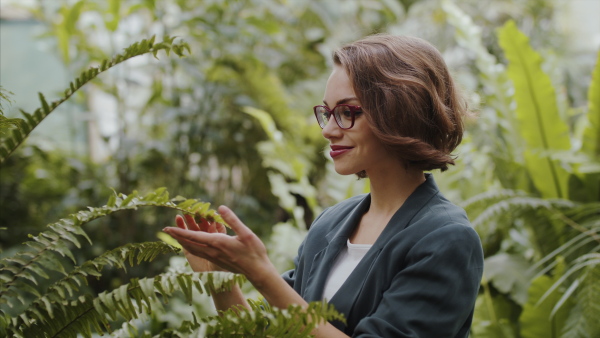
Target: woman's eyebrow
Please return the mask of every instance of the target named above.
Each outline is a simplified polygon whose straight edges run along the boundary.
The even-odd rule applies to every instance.
[[[342,104],[346,104],[346,103],[359,99],[356,97],[348,97],[337,101],[336,105]],[[329,105],[324,99],[323,102],[326,106],[330,106]]]

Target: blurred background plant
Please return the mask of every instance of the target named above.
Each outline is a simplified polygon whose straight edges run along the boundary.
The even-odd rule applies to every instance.
[[[600,44],[600,25],[591,13],[600,11],[598,1],[533,0],[513,1],[368,0],[364,1],[254,0],[66,1],[2,1],[1,95],[15,102],[1,105],[8,118],[18,117],[18,108],[33,109],[37,90],[49,95],[68,86],[67,79],[135,42],[156,34],[183,37],[193,53],[185,59],[140,57],[117,67],[84,88],[48,120],[0,168],[0,228],[0,246],[6,255],[19,250],[19,244],[50,222],[82,208],[104,204],[113,191],[149,190],[164,186],[170,193],[231,206],[266,242],[281,271],[289,268],[296,249],[313,218],[325,207],[368,188],[368,181],[335,175],[323,150],[326,145],[310,109],[320,101],[330,66],[329,55],[338,45],[375,32],[416,35],[434,43],[442,52],[454,74],[469,95],[479,117],[470,121],[456,168],[435,176],[446,196],[465,207],[483,241],[486,258],[485,277],[472,331],[474,337],[579,337],[599,335],[592,316],[600,303],[598,276],[599,181],[600,87],[590,86]],[[127,243],[154,240],[160,228],[172,224],[174,214],[161,209],[139,212],[124,211],[86,225],[86,231],[95,244],[80,255],[95,255]],[[121,271],[106,271],[100,280],[89,280],[95,293],[124,283],[125,278],[149,276],[164,270],[169,263],[165,257],[148,266]],[[187,303],[172,301],[164,314],[155,318],[157,326],[172,325],[191,315]],[[197,311],[209,311],[202,301],[195,305]],[[523,74],[533,71],[537,74],[528,80]]]

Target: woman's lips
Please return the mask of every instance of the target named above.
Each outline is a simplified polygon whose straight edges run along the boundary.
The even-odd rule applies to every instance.
[[[330,151],[330,155],[333,159],[334,158],[343,154],[351,150],[354,147],[342,146],[336,146],[332,145],[331,147],[332,151]]]

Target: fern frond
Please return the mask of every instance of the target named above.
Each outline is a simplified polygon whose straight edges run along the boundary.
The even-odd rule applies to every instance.
[[[165,36],[162,42],[156,43],[154,35],[152,38],[143,40],[135,43],[124,49],[123,53],[118,54],[109,60],[104,60],[99,67],[92,67],[87,70],[82,72],[78,78],[71,82],[69,88],[65,90],[63,97],[50,103],[47,102],[43,94],[39,93],[41,107],[36,110],[32,114],[22,111],[25,119],[21,121],[21,128],[13,129],[11,134],[3,139],[0,145],[0,164],[18,147],[35,127],[62,103],[67,100],[80,88],[99,74],[131,58],[148,53],[152,53],[155,57],[160,50],[164,50],[168,55],[171,50],[180,57],[184,56],[184,50],[190,51],[189,45],[184,42],[180,42],[174,43],[174,37]]]
[[[174,337],[183,338],[187,338],[191,336],[194,332],[200,325],[200,323],[195,315],[192,311],[192,320],[184,320],[178,328],[171,328],[163,330],[160,334],[153,337],[155,338]]]
[[[3,115],[0,115],[0,137],[4,135],[10,131],[8,130],[17,129],[22,129],[22,125],[26,122],[19,118],[8,118]]]
[[[578,272],[583,269],[590,268],[600,265],[600,253],[590,253],[577,258],[569,269],[547,290],[545,294],[541,297],[540,302],[542,301],[568,279],[572,275]]]
[[[91,240],[80,226],[100,217],[106,216],[118,211],[147,206],[163,207],[172,209],[225,224],[222,218],[214,210],[210,209],[210,203],[203,202],[193,199],[186,199],[179,197],[169,200],[169,195],[165,188],[160,188],[141,197],[135,190],[131,195],[117,194],[112,195],[105,206],[78,212],[49,226],[50,230],[45,231],[36,236],[32,236],[33,240],[25,243],[32,250],[18,252],[14,256],[0,259],[0,280],[6,281],[0,285],[0,303],[7,303],[11,306],[15,299],[22,303],[18,290],[25,288],[29,291],[33,288],[26,281],[37,284],[36,275],[48,279],[47,271],[57,271],[65,275],[67,274],[57,255],[68,257],[75,263],[75,259],[69,247],[72,244],[81,248],[78,236],[86,238],[91,245]]]
[[[468,213],[471,218],[473,218],[484,210],[489,206],[503,200],[514,197],[521,197],[528,196],[522,191],[506,189],[489,191],[478,194],[460,203],[460,206]]]
[[[241,308],[231,309],[222,312],[217,316],[202,318],[199,326],[194,333],[198,336],[215,337],[238,337],[312,337],[311,331],[321,323],[333,320],[345,321],[344,316],[335,310],[334,306],[325,302],[311,302],[306,309],[298,305],[291,305],[286,309],[280,309],[268,306],[260,302],[249,302],[251,309]]]
[[[563,329],[561,337],[565,338],[588,337],[596,337],[600,336],[600,324],[598,321],[597,316],[600,311],[600,264],[595,264],[587,267],[582,277],[582,281],[576,296],[577,300],[575,306],[571,311]]]
[[[147,242],[143,243],[134,243],[125,245],[107,252],[92,260],[88,261],[72,270],[67,276],[50,286],[43,296],[38,298],[30,304],[28,308],[18,319],[28,322],[33,322],[41,320],[42,318],[37,317],[38,312],[36,310],[43,308],[52,319],[54,316],[54,304],[59,303],[64,303],[76,296],[80,286],[88,283],[86,277],[91,276],[99,277],[103,268],[107,266],[116,266],[122,269],[126,269],[126,261],[130,266],[139,265],[141,262],[154,260],[159,254],[173,253],[177,252],[181,249],[172,246],[163,242]]]
[[[49,313],[42,308],[38,309],[38,316],[34,322],[18,322],[13,319],[13,323],[22,325],[9,327],[7,331],[21,332],[26,336],[45,336],[49,337],[62,336],[75,337],[79,334],[85,337],[92,337],[92,331],[99,333],[111,332],[110,320],[117,320],[117,315],[127,321],[137,319],[152,312],[152,304],[160,304],[159,299],[168,303],[168,298],[178,291],[191,295],[194,289],[201,293],[220,292],[231,289],[235,284],[241,285],[245,280],[245,276],[222,272],[196,273],[169,273],[160,274],[153,278],[133,279],[127,284],[108,292],[101,293],[96,298],[86,295],[80,297],[73,301],[55,304],[54,317],[50,317]]]
[[[585,225],[600,221],[600,202],[594,202],[592,203],[586,203],[578,205],[565,211],[565,215],[574,221],[580,224],[585,228],[592,228]]]
[[[593,242],[596,235],[600,234],[600,226],[598,226],[580,234],[579,234],[549,254],[533,265],[530,269],[530,271],[535,271],[550,261],[553,261],[538,272],[534,278],[544,274],[553,269],[556,264],[555,257],[560,256],[567,258],[572,254],[581,248]],[[598,250],[600,246],[597,246],[591,250],[593,252]]]
[[[501,200],[489,206],[482,211],[472,223],[475,228],[494,219],[501,217],[503,215],[510,214],[512,218],[514,218],[526,211],[542,209],[549,210],[569,208],[574,206],[575,204],[568,200],[548,200],[534,197],[520,196],[516,196]]]
[[[562,211],[554,211],[553,216],[556,219],[568,225],[581,233],[576,235],[555,249],[531,267],[531,271],[539,270],[536,275],[536,277],[546,273],[552,269],[556,264],[556,257],[561,256],[565,258],[569,261],[573,260],[568,258],[574,254],[581,254],[581,249],[585,247],[584,252],[591,253],[600,251],[600,203],[586,203],[569,208]],[[593,242],[599,242],[595,246]],[[545,264],[546,266],[540,270]],[[549,261],[551,263],[546,265]]]

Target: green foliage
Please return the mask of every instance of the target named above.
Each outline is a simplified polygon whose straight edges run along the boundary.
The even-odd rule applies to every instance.
[[[49,320],[38,316],[42,308],[52,319],[54,313],[60,312],[53,307],[63,305],[66,299],[76,299],[79,289],[86,281],[85,277],[92,276],[99,277],[103,267],[111,265],[124,269],[127,261],[131,266],[146,261],[152,261],[160,254],[177,252],[177,249],[161,242],[151,243],[129,244],[105,253],[75,268],[67,274],[65,264],[59,257],[66,257],[76,263],[75,257],[70,246],[73,245],[80,249],[82,245],[81,238],[85,238],[91,246],[92,242],[83,229],[82,225],[121,210],[134,209],[144,206],[164,207],[205,218],[225,223],[206,203],[191,199],[176,198],[170,199],[165,189],[159,189],[141,197],[135,192],[129,195],[117,194],[113,195],[105,206],[79,212],[48,226],[49,230],[43,232],[36,236],[30,236],[34,239],[25,243],[30,249],[18,252],[14,255],[5,257],[0,260],[0,278],[4,281],[0,287],[0,304],[6,304],[12,309],[20,303],[27,305],[25,293],[37,297],[25,312],[17,316],[13,314],[21,323],[12,321],[15,329],[23,325],[29,326],[33,323]],[[63,274],[64,278],[50,286],[43,295],[36,287],[39,277],[49,279],[53,271]],[[0,317],[7,317],[6,312],[0,308]]]
[[[138,322],[163,311],[161,304],[180,293],[191,305],[194,293],[207,294],[231,288],[235,284],[243,284],[244,276],[217,272],[200,274],[183,271],[172,271],[152,277],[131,278],[128,283],[96,293],[89,289],[90,279],[102,277],[107,268],[115,267],[125,271],[127,261],[131,267],[154,260],[161,255],[176,253],[178,248],[163,242],[151,242],[131,243],[106,251],[91,259],[82,261],[75,248],[80,251],[94,244],[83,226],[97,219],[111,217],[120,212],[136,210],[140,207],[162,207],[226,224],[208,203],[181,197],[170,199],[165,187],[140,196],[135,190],[128,195],[114,193],[103,207],[89,207],[48,226],[45,230],[24,243],[24,248],[10,253],[0,259],[0,334],[14,337],[45,336],[90,337],[95,334],[112,333],[121,322],[121,329],[113,333],[117,335],[138,334]],[[284,333],[295,337],[295,330],[308,337],[318,321],[343,318],[329,305],[315,303],[304,309],[297,307],[281,310],[254,306],[252,311],[229,312],[220,317],[182,322],[178,327],[164,329],[164,334],[175,335],[193,330],[223,334],[235,334],[241,327],[252,336],[279,336]],[[41,107],[32,115],[25,113],[21,128],[2,140],[2,161],[7,159],[31,131],[60,104],[68,99],[86,83],[102,72],[134,56],[152,52],[155,56],[160,49],[182,56],[184,51],[190,49],[186,43],[173,43],[173,38],[165,37],[165,42],[154,44],[154,38],[133,44],[111,60],[103,60],[100,67],[92,67],[73,82],[63,98],[50,104],[40,95]],[[62,9],[68,20],[67,31],[73,34],[75,21],[80,14],[83,2],[79,2],[70,10]],[[119,11],[119,2],[110,2],[114,15]],[[108,22],[113,31],[118,25],[118,18]],[[68,60],[68,50],[64,54]]]
[[[214,337],[234,336],[253,337],[312,337],[311,331],[321,323],[335,320],[345,322],[344,316],[338,313],[332,305],[324,302],[311,302],[306,309],[296,305],[291,305],[287,309],[281,310],[272,307],[264,303],[250,302],[251,310],[240,308],[230,309],[215,317],[203,318],[196,332],[199,336]]]
[[[600,310],[600,306],[597,300],[600,298],[600,287],[598,281],[600,281],[600,265],[597,260],[595,264],[586,266],[585,271],[581,279],[581,285],[578,285],[580,289],[577,295],[576,302],[572,310],[562,331],[563,337],[592,337],[600,335],[600,324],[597,319],[597,314]]]
[[[485,176],[495,189],[469,197],[463,204],[482,240],[486,257],[484,292],[478,300],[473,327],[473,337],[573,337],[596,336],[599,332],[587,322],[598,310],[589,304],[597,304],[600,300],[591,284],[598,284],[597,276],[592,273],[598,266],[597,254],[600,249],[599,221],[598,157],[592,154],[599,131],[596,121],[597,75],[593,75],[588,98],[588,112],[579,117],[577,130],[561,109],[551,79],[543,70],[543,58],[529,46],[529,39],[510,20],[498,31],[498,40],[509,66],[498,63],[483,45],[479,28],[452,1],[444,1],[443,7],[456,31],[458,42],[473,54],[485,103],[476,130],[470,129],[469,134],[480,155],[485,155],[493,165],[493,176]],[[597,63],[594,74],[599,71]]]
[[[8,118],[4,116],[4,107],[5,103],[12,104],[10,97],[13,93],[4,89],[1,85],[0,87],[0,137],[6,134],[9,130],[14,128],[18,129],[21,128],[21,119],[12,118]]]
[[[491,287],[484,276],[481,286],[482,291],[476,300],[475,311],[471,329],[473,337],[498,338],[508,338],[517,337],[516,332],[516,327],[515,323],[518,318],[516,314],[519,311],[517,305],[509,299],[501,294],[493,293]]]
[[[473,322],[473,337],[519,337],[552,330],[552,336],[598,336],[593,319],[598,312],[598,203],[600,199],[599,126],[600,61],[596,65],[588,92],[587,110],[561,101],[561,93],[576,94],[585,81],[562,81],[570,86],[552,88],[543,60],[529,46],[526,35],[534,46],[562,46],[556,34],[545,31],[555,9],[552,2],[534,0],[518,2],[463,0],[458,7],[452,2],[370,0],[285,2],[277,1],[79,1],[39,9],[35,14],[46,26],[70,72],[78,75],[82,69],[100,69],[123,45],[123,40],[140,40],[148,31],[184,36],[197,57],[149,65],[125,63],[119,72],[106,72],[102,77],[84,72],[87,78],[96,78],[92,89],[78,98],[83,102],[99,92],[117,105],[116,132],[101,135],[100,144],[110,149],[105,158],[86,160],[47,152],[29,142],[23,152],[2,162],[3,244],[9,244],[1,265],[0,310],[0,334],[35,335],[43,331],[70,335],[109,332],[113,336],[186,336],[213,331],[228,336],[247,326],[251,336],[280,336],[304,321],[290,312],[253,305],[253,311],[203,318],[195,299],[194,318],[170,320],[160,311],[209,288],[194,281],[207,277],[183,271],[153,274],[143,265],[152,260],[154,268],[177,248],[161,242],[148,242],[154,225],[172,222],[171,214],[132,212],[139,206],[166,206],[144,203],[145,196],[113,194],[114,205],[86,210],[97,217],[76,213],[17,247],[21,233],[37,233],[34,223],[47,224],[47,213],[65,215],[85,205],[101,205],[106,199],[101,188],[112,185],[117,191],[150,190],[163,185],[171,192],[230,205],[261,236],[271,231],[271,224],[304,228],[322,207],[365,190],[369,181],[336,175],[322,154],[324,143],[310,113],[310,107],[320,101],[331,48],[371,32],[386,31],[420,35],[448,52],[451,67],[458,72],[458,80],[471,79],[482,103],[479,119],[470,126],[460,149],[460,167],[438,178],[446,194],[461,199],[482,239],[486,256],[486,271]],[[14,135],[37,126],[40,117],[57,107],[40,95],[40,109],[24,119],[0,120],[0,131],[17,147]],[[187,209],[183,201],[158,192],[156,197],[171,210]],[[512,16],[526,34],[509,25],[501,29],[500,46],[494,28]],[[288,313],[283,325],[266,325],[264,318],[278,318]],[[83,84],[83,73],[64,94],[70,95]],[[552,64],[554,85],[558,73],[569,71]],[[170,314],[173,318],[192,309],[182,306]],[[124,21],[137,21],[139,29],[130,31]],[[92,26],[80,19],[85,16],[98,18]],[[6,205],[23,204],[18,213]],[[9,147],[4,141],[0,161]],[[127,115],[137,110],[133,124]],[[298,238],[304,229],[289,232]],[[509,62],[508,67],[500,61],[503,54]]]
[[[553,272],[553,276],[549,276],[545,274],[541,275],[533,280],[529,289],[529,296],[526,303],[523,307],[523,312],[519,319],[521,330],[520,330],[522,337],[530,338],[541,337],[554,337],[558,335],[559,329],[563,326],[571,304],[566,304],[559,313],[554,313],[553,309],[555,304],[565,295],[564,291],[552,293],[552,297],[544,297],[546,292],[564,273],[565,266],[563,260],[558,260],[559,263]]]
[[[87,337],[91,337],[93,332],[99,333],[112,332],[110,322],[120,317],[129,322],[135,319],[139,319],[142,314],[150,314],[154,307],[160,306],[159,301],[167,302],[169,297],[176,291],[181,291],[187,296],[196,290],[202,293],[212,292],[218,292],[229,289],[235,284],[240,284],[243,280],[242,276],[225,273],[190,274],[180,273],[166,273],[152,278],[138,279],[132,279],[129,284],[125,284],[109,292],[104,292],[93,298],[86,294],[67,302],[53,303],[57,308],[53,313],[40,308],[33,308],[31,318],[23,314],[11,322],[8,331],[19,336],[63,336],[75,337],[81,334]]]
[[[588,105],[587,118],[589,122],[586,126],[582,144],[583,152],[587,154],[591,158],[596,158],[600,157],[600,136],[596,131],[600,130],[600,50],[597,54],[596,65],[592,74],[592,81],[589,87],[588,94]]]
[[[568,172],[561,167],[559,163],[550,157],[551,152],[568,150],[571,148],[567,124],[561,120],[556,103],[554,88],[548,75],[543,72],[541,67],[542,57],[530,47],[528,38],[517,29],[514,21],[509,21],[499,31],[499,42],[509,62],[508,74],[514,85],[515,100],[517,105],[516,111],[521,134],[526,143],[525,162],[535,185],[543,198],[567,198]],[[546,164],[540,165],[541,160]]]
[[[130,266],[152,261],[160,254],[176,253],[179,249],[162,242],[131,243],[106,252],[77,266],[67,272],[67,265],[58,257],[67,257],[77,264],[71,245],[81,248],[84,237],[91,246],[91,241],[82,228],[84,224],[118,211],[147,206],[164,207],[220,222],[224,222],[206,203],[181,198],[169,199],[166,189],[160,189],[140,197],[136,192],[129,195],[114,194],[105,206],[78,212],[49,226],[49,230],[43,232],[24,244],[31,248],[3,258],[0,262],[0,277],[3,281],[0,291],[0,304],[6,304],[10,308],[0,308],[0,332],[18,337],[39,336],[63,336],[73,337],[80,335],[91,337],[93,333],[111,332],[115,320],[125,320],[125,331],[136,330],[130,323],[152,313],[176,291],[181,291],[188,303],[192,302],[193,290],[203,293],[220,292],[244,281],[244,276],[218,272],[206,273],[168,272],[151,278],[131,279],[129,283],[94,296],[82,287],[87,284],[87,278],[101,276],[103,269],[110,266],[125,269],[128,262]],[[209,336],[218,336],[244,333],[254,336],[277,337],[283,334],[307,336],[320,320],[344,320],[332,307],[316,302],[305,309],[294,307],[284,310],[254,307],[252,311],[238,309],[229,311],[220,316],[192,322],[184,322],[180,328],[168,331],[171,335],[189,330],[198,330]],[[65,276],[55,281],[45,291],[38,288],[40,278],[49,279],[54,271]],[[19,303],[27,306],[23,310],[18,310]],[[36,299],[27,301],[32,296]]]
[[[99,67],[92,67],[80,74],[80,76],[70,83],[69,88],[65,90],[63,97],[55,101],[48,103],[42,93],[39,93],[39,99],[41,103],[41,107],[35,110],[33,114],[21,111],[25,119],[21,119],[17,129],[13,129],[10,135],[1,139],[0,150],[0,163],[4,162],[9,155],[18,147],[35,127],[62,103],[67,100],[78,90],[88,82],[96,77],[101,73],[131,58],[148,53],[152,53],[155,58],[160,50],[164,50],[168,55],[171,50],[180,57],[184,56],[185,50],[190,51],[187,43],[183,42],[174,43],[174,37],[165,36],[162,42],[154,43],[155,37],[139,41],[126,48],[123,53],[115,55],[112,59],[104,59]],[[8,120],[6,123],[3,118],[0,125],[0,134],[5,134],[8,122],[15,119]],[[12,124],[17,125],[14,121]]]

